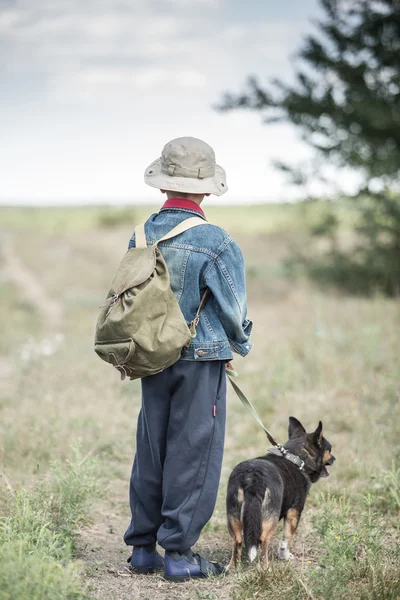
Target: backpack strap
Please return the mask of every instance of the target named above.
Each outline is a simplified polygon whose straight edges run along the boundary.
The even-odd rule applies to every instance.
[[[196,337],[196,329],[198,324],[200,320],[200,314],[207,302],[211,294],[209,288],[206,288],[205,292],[204,292],[199,306],[194,319],[190,322],[189,327],[189,328],[191,332],[192,338]]]
[[[135,244],[136,248],[145,248],[147,247],[147,243],[145,233],[145,227],[144,223],[142,223],[135,228]]]
[[[176,236],[192,228],[196,227],[200,225],[208,225],[208,222],[199,217],[192,217],[185,220],[180,223],[156,242],[153,245],[153,247],[157,247],[160,242],[167,240]]]
[[[208,222],[199,217],[192,217],[185,220],[180,223],[156,242],[152,245],[155,247],[161,242],[176,236],[190,229],[200,225],[208,225]],[[147,242],[145,234],[145,225],[146,224],[142,223],[135,228],[135,248],[147,248]]]

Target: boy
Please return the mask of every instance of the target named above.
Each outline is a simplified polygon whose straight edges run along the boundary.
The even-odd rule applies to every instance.
[[[213,225],[201,225],[159,244],[169,270],[171,285],[187,323],[193,319],[205,289],[209,288],[211,295],[201,312],[196,336],[183,351],[179,361],[162,372],[142,379],[142,407],[138,419],[136,452],[130,483],[130,502],[132,519],[124,537],[125,543],[133,548],[130,564],[135,573],[149,573],[164,567],[164,578],[177,581],[193,578],[203,578],[220,574],[222,566],[192,552],[191,548],[198,540],[201,530],[210,518],[215,506],[222,464],[225,424],[226,387],[225,364],[232,359],[232,350],[245,357],[252,347],[248,341],[252,326],[247,316],[244,261],[239,247],[223,229]],[[168,199],[157,214],[153,214],[145,224],[147,245],[153,244],[182,221],[194,216],[206,219],[200,203],[211,194],[219,196],[227,191],[225,171],[215,163],[214,150],[207,144],[197,138],[186,137],[173,140],[164,147],[161,156],[145,170],[145,183],[166,193]],[[165,549],[165,561],[156,551],[156,541]],[[136,244],[133,235],[128,248]]]

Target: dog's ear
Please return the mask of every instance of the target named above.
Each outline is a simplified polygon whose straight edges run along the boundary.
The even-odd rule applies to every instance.
[[[316,429],[313,434],[313,438],[315,443],[318,447],[321,447],[322,443],[323,435],[323,426],[321,421],[320,420],[318,426]]]
[[[290,418],[289,416],[289,422],[288,433],[289,439],[294,439],[302,437],[306,432],[306,431],[300,422],[296,418],[291,416]]]

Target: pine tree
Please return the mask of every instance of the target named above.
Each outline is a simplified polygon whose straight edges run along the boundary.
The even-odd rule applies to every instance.
[[[225,94],[221,110],[244,108],[262,112],[265,122],[285,121],[293,123],[300,131],[304,140],[314,148],[317,156],[337,165],[351,167],[361,173],[363,182],[354,200],[360,212],[360,221],[357,231],[362,239],[351,257],[337,251],[331,253],[331,262],[312,266],[313,275],[334,278],[343,286],[356,292],[370,292],[379,289],[388,294],[400,293],[400,5],[400,0],[320,0],[325,16],[317,24],[317,33],[307,37],[296,57],[296,80],[292,86],[277,79],[264,88],[255,77],[249,79],[245,93],[237,95]],[[280,165],[284,170],[291,171],[292,166]]]

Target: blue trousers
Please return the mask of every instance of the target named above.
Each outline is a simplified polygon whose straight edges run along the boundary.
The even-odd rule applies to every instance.
[[[181,360],[159,374],[142,379],[142,407],[138,418],[136,452],[130,482],[130,504],[132,519],[124,537],[125,543],[131,547],[157,542],[166,549],[184,552],[198,540],[201,531],[213,513],[218,491],[223,453],[226,411],[226,386],[225,361],[187,361]]]

